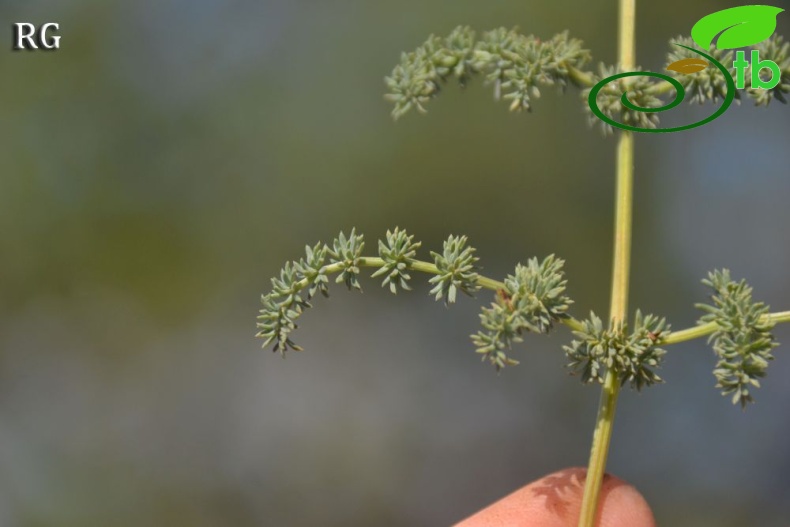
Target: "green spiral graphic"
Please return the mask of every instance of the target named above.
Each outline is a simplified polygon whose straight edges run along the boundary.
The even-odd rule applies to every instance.
[[[654,133],[666,133],[686,130],[707,124],[720,116],[729,108],[735,97],[736,90],[734,80],[729,72],[724,66],[709,55],[701,51],[679,44],[675,44],[706,58],[718,68],[724,75],[727,85],[727,91],[723,104],[715,113],[700,121],[687,125],[668,128],[645,128],[619,123],[605,115],[597,105],[597,95],[605,85],[617,79],[634,76],[644,76],[655,77],[669,82],[676,90],[675,99],[663,106],[652,108],[641,107],[634,104],[627,98],[627,91],[622,94],[621,101],[624,106],[633,111],[649,113],[667,111],[679,105],[685,97],[685,91],[681,83],[669,75],[652,72],[626,72],[613,75],[603,79],[592,88],[588,97],[588,102],[593,113],[600,119],[610,125],[628,131]]]

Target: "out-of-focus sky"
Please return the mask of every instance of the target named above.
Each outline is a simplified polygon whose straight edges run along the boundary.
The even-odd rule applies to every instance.
[[[424,115],[411,114],[393,124],[382,81],[403,52],[462,23],[480,30],[512,25],[545,38],[566,28],[589,47],[596,61],[615,62],[616,2],[436,0],[432,2],[137,0],[0,1],[0,78],[0,526],[319,526],[448,525],[546,472],[586,463],[599,391],[565,374],[561,346],[571,338],[563,327],[549,337],[529,336],[514,354],[523,363],[498,375],[479,361],[469,340],[487,292],[447,309],[429,298],[424,276],[415,276],[415,292],[394,297],[367,279],[363,296],[338,287],[304,316],[296,338],[307,350],[280,360],[254,338],[259,298],[284,261],[300,257],[303,247],[354,227],[366,234],[370,251],[388,227],[404,227],[423,241],[423,258],[450,234],[469,234],[488,276],[502,277],[527,258],[555,253],[565,259],[575,316],[607,311],[612,236],[614,141],[588,126],[578,92],[546,89],[531,114],[513,115],[477,80],[463,92],[450,85]],[[667,316],[676,330],[694,324],[707,293],[699,280],[719,266],[751,281],[757,296],[778,310],[790,309],[790,108],[774,103],[767,110],[745,103],[707,126],[676,134],[637,137],[632,306]],[[784,527],[790,517],[790,359],[780,346],[755,404],[743,413],[714,389],[712,352],[700,340],[671,348],[662,371],[667,384],[621,396],[608,470],[636,485],[652,503],[660,525]],[[695,20],[732,3],[671,1],[638,3],[638,63],[647,70],[664,67],[668,38],[688,33]],[[62,48],[54,52],[12,52],[12,22],[59,22]],[[683,106],[690,120],[710,110]],[[778,31],[790,36],[790,25],[782,14]],[[779,327],[779,342],[790,340],[789,328]]]

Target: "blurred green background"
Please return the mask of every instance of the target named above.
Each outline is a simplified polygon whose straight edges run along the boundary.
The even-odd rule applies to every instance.
[[[523,363],[498,375],[480,363],[469,340],[487,292],[447,309],[431,300],[422,275],[413,294],[393,296],[368,279],[364,296],[340,288],[305,315],[296,338],[308,351],[279,359],[254,339],[259,297],[284,261],[298,257],[306,245],[355,227],[368,236],[370,250],[389,227],[405,227],[423,241],[423,257],[449,234],[469,234],[488,276],[503,277],[520,260],[555,253],[565,258],[575,315],[607,311],[612,235],[614,141],[589,128],[577,90],[562,96],[547,88],[530,115],[512,115],[478,81],[463,92],[451,86],[421,114],[392,123],[382,83],[401,53],[462,23],[480,30],[513,25],[545,38],[567,28],[607,64],[616,60],[616,1],[413,1],[28,0],[0,2],[4,49],[0,60],[0,526],[429,526],[450,524],[547,472],[586,463],[599,391],[565,375],[561,345],[571,338],[564,327],[550,337],[529,337],[515,355]],[[780,104],[757,110],[749,103],[731,109],[713,124],[683,133],[638,138],[631,306],[666,315],[677,330],[694,324],[707,291],[699,282],[711,268],[729,267],[775,309],[790,309],[790,112]],[[638,486],[654,507],[659,525],[785,527],[790,519],[790,360],[781,346],[755,405],[742,413],[714,389],[712,353],[701,340],[671,348],[662,374],[667,384],[621,397],[608,470]],[[670,0],[638,4],[638,58],[645,70],[662,68],[669,38],[684,33],[703,15],[737,4]],[[61,49],[56,52],[11,52],[11,25],[20,21],[60,23]],[[685,106],[685,123],[710,110]],[[779,32],[790,35],[787,13],[782,15]],[[780,342],[790,341],[788,327],[776,330]]]

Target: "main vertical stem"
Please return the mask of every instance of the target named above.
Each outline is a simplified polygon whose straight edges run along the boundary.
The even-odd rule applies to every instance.
[[[630,264],[633,192],[633,136],[631,132],[622,131],[619,138],[617,154],[615,231],[610,316],[611,323],[616,324],[626,319],[627,311]],[[605,376],[600,399],[579,521],[579,527],[594,527],[603,475],[605,470],[620,386],[617,376],[610,369]],[[636,0],[619,0],[619,39],[618,52],[621,71],[633,71],[635,67],[635,18]]]

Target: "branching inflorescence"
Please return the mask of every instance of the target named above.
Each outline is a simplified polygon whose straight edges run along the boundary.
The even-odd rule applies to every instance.
[[[732,395],[732,403],[739,403],[744,407],[753,400],[750,389],[760,387],[758,379],[765,376],[769,361],[774,360],[770,351],[778,345],[770,331],[775,324],[767,315],[770,309],[765,303],[752,301],[752,288],[742,280],[738,282],[732,280],[727,269],[720,271],[713,271],[703,282],[715,291],[711,297],[712,305],[702,304],[696,306],[708,313],[700,319],[700,323],[714,322],[718,328],[708,338],[718,359],[713,373],[717,380],[717,387],[722,389],[722,395]]]
[[[277,278],[272,279],[272,292],[262,296],[263,307],[258,318],[258,337],[264,338],[264,347],[272,343],[274,351],[301,350],[291,339],[291,334],[297,327],[296,321],[307,308],[311,307],[310,301],[317,291],[328,297],[328,275],[338,273],[336,282],[343,283],[350,289],[362,290],[358,278],[362,267],[378,268],[371,276],[383,278],[382,286],[388,287],[392,293],[409,289],[410,272],[416,270],[435,275],[428,281],[434,286],[429,293],[438,301],[443,300],[447,306],[455,302],[459,291],[470,296],[483,287],[497,291],[496,302],[481,314],[484,330],[473,336],[479,353],[498,368],[517,363],[505,355],[513,343],[521,341],[520,335],[525,332],[547,333],[557,321],[570,320],[566,312],[571,302],[564,294],[566,283],[562,269],[563,261],[549,255],[541,264],[535,258],[517,268],[503,283],[480,276],[476,264],[478,259],[465,236],[449,236],[444,243],[442,253],[432,252],[433,264],[414,259],[421,244],[404,231],[397,228],[386,233],[386,239],[378,242],[378,257],[363,257],[364,238],[353,230],[347,237],[342,231],[332,244],[332,248],[322,244],[306,247],[306,256],[296,262],[287,262]]]
[[[564,294],[566,286],[563,269],[564,261],[550,255],[539,263],[536,258],[530,259],[526,265],[518,264],[513,275],[509,275],[504,282],[505,287],[498,289],[495,301],[489,308],[483,308],[480,317],[483,330],[471,337],[479,353],[499,370],[505,366],[519,364],[516,360],[510,358],[506,355],[514,343],[522,341],[521,335],[525,332],[548,333],[557,321],[568,319],[567,311],[572,301]]]
[[[449,236],[440,252],[431,252],[432,263],[416,259],[421,243],[397,227],[378,242],[378,256],[363,256],[364,238],[353,229],[347,237],[343,232],[328,245],[307,246],[303,258],[287,263],[272,281],[272,290],[261,298],[263,306],[258,317],[258,337],[283,355],[289,350],[302,350],[290,337],[315,294],[329,295],[329,275],[337,274],[335,281],[361,292],[359,277],[364,266],[377,269],[373,274],[393,293],[410,289],[411,272],[430,273],[431,295],[448,306],[456,302],[459,291],[471,297],[483,287],[495,292],[494,301],[480,311],[481,329],[470,337],[479,355],[498,369],[519,363],[508,355],[514,344],[522,342],[524,333],[549,333],[559,322],[570,327],[576,338],[564,348],[570,369],[585,383],[601,383],[613,374],[615,379],[638,390],[663,381],[656,372],[666,352],[661,346],[707,335],[718,358],[714,373],[719,389],[742,406],[753,401],[751,391],[765,375],[776,342],[770,332],[775,321],[764,304],[752,301],[752,289],[743,282],[732,282],[728,271],[712,272],[704,283],[713,288],[712,305],[700,305],[706,312],[698,326],[671,335],[665,319],[636,311],[632,327],[620,319],[606,324],[592,312],[588,320],[578,321],[567,313],[573,302],[565,293],[564,261],[551,255],[541,261],[532,257],[501,282],[479,275],[478,258],[465,236]],[[620,72],[614,67],[599,64],[595,72],[581,70],[592,58],[581,42],[564,32],[546,41],[503,28],[483,33],[479,39],[471,28],[459,26],[446,37],[431,36],[422,46],[404,55],[387,80],[387,98],[395,104],[392,114],[397,119],[415,107],[420,112],[452,76],[464,87],[474,75],[482,75],[494,88],[495,97],[510,100],[511,111],[530,110],[543,85],[580,87],[585,98],[594,85]],[[658,114],[633,110],[624,105],[623,93],[634,106],[648,108],[662,106],[661,96],[676,89],[669,83],[641,76],[620,77],[601,87],[596,99],[600,111],[622,123],[649,129],[658,126]],[[780,82],[771,90],[746,90],[734,94],[736,101],[747,95],[759,105],[768,105],[773,98],[786,103],[785,93],[790,93],[790,45],[776,35],[754,46],[762,59],[775,61],[781,70]],[[713,67],[688,71],[669,69],[693,102],[714,102],[727,97],[728,79],[721,69]],[[673,40],[668,62],[677,65],[699,57],[691,49],[695,41],[681,37]],[[710,46],[709,57],[722,65],[732,63],[733,53]],[[790,312],[777,314],[783,321],[790,321]],[[613,128],[596,117],[608,133]]]
[[[498,370],[518,363],[509,353],[529,333],[547,334],[561,323],[573,330],[574,339],[563,347],[571,373],[579,375],[583,383],[603,385],[578,525],[588,527],[595,523],[619,390],[626,384],[636,390],[664,382],[657,372],[666,354],[664,347],[708,335],[717,359],[713,374],[722,393],[743,407],[754,400],[752,393],[766,373],[776,342],[770,331],[777,321],[790,322],[790,311],[770,314],[768,306],[752,300],[752,289],[743,281],[732,281],[728,270],[711,272],[703,283],[712,288],[711,304],[697,304],[705,313],[696,326],[672,333],[666,319],[637,310],[630,325],[627,319],[633,173],[633,132],[674,132],[705,124],[721,115],[733,102],[749,97],[760,107],[775,99],[785,104],[790,88],[790,44],[774,33],[776,14],[783,9],[766,6],[747,6],[718,12],[704,18],[692,28],[693,38],[679,37],[670,41],[667,74],[635,70],[634,30],[635,8],[633,0],[620,0],[620,67],[599,63],[594,69],[584,70],[592,57],[581,41],[564,32],[545,40],[501,27],[478,35],[469,27],[459,26],[446,37],[431,36],[414,51],[402,54],[400,62],[385,80],[395,120],[414,109],[424,113],[427,104],[452,77],[464,88],[477,75],[493,88],[495,98],[508,100],[511,111],[530,111],[544,86],[557,86],[562,92],[570,84],[580,89],[590,121],[601,125],[605,135],[621,128],[618,146],[615,242],[610,318],[606,323],[594,313],[581,322],[571,316],[563,260],[551,255],[541,260],[532,257],[501,282],[479,274],[478,259],[466,236],[449,236],[430,262],[416,259],[421,243],[398,227],[377,242],[378,256],[364,256],[365,239],[353,229],[347,237],[342,231],[332,243],[307,246],[303,258],[286,263],[262,299],[257,336],[284,356],[287,350],[302,350],[290,337],[317,292],[329,297],[329,277],[361,292],[361,268],[374,268],[372,275],[394,294],[409,290],[413,272],[430,273],[430,295],[447,306],[456,302],[459,292],[472,296],[481,289],[494,291],[494,300],[480,311],[481,328],[470,337],[479,356]],[[690,103],[722,102],[714,115],[691,125],[659,128],[659,112],[675,108],[688,94]],[[769,89],[745,88],[744,76],[761,85],[750,69],[758,57],[776,63]],[[764,17],[756,34],[733,30],[726,40],[722,34],[737,26],[734,19],[753,27],[756,18]],[[751,62],[743,60],[736,48],[754,49]],[[715,37],[724,42],[722,50],[712,44]],[[748,47],[752,43],[770,33],[770,37]],[[669,103],[661,99],[675,94]]]
[[[580,88],[585,103],[591,88],[601,80],[619,72],[618,68],[601,63],[593,71],[582,70],[592,57],[581,41],[563,32],[547,40],[519,33],[516,29],[499,28],[482,33],[479,39],[471,28],[461,25],[444,38],[433,35],[414,51],[402,54],[400,62],[385,80],[388,91],[386,98],[394,103],[393,118],[400,118],[413,108],[424,113],[427,102],[440,93],[442,87],[451,77],[457,79],[461,86],[466,86],[472,77],[482,74],[487,84],[493,85],[495,98],[509,100],[511,111],[531,111],[533,101],[539,97],[541,86],[558,86],[561,90],[570,84]],[[659,123],[658,113],[634,111],[621,104],[622,93],[627,93],[628,100],[638,107],[655,108],[663,105],[659,97],[675,90],[669,83],[643,76],[618,79],[608,84],[597,94],[598,106],[604,114],[618,122],[638,127],[655,128]],[[790,93],[790,45],[778,34],[751,47],[760,51],[760,58],[775,61],[782,72],[780,83],[771,90],[744,89],[742,93],[754,100],[756,105],[768,105],[773,98],[785,104],[785,94]],[[716,67],[708,67],[699,71],[682,73],[671,69],[668,73],[682,84],[691,102],[702,103],[724,98],[726,83],[724,75]],[[679,37],[671,41],[667,64],[700,56],[678,45],[698,48],[691,38]],[[706,52],[733,71],[733,52],[712,47]],[[591,123],[599,123],[606,134],[612,132],[612,127],[593,115],[588,104],[583,104]],[[742,97],[741,92],[735,91],[736,101]]]
[[[263,296],[257,334],[276,351],[302,350],[290,339],[299,319],[317,293],[328,296],[329,275],[337,274],[336,282],[361,291],[359,276],[363,267],[378,268],[373,274],[393,293],[410,289],[411,271],[430,273],[431,295],[448,305],[455,302],[459,291],[472,297],[481,287],[495,291],[494,301],[480,312],[481,329],[471,337],[478,353],[498,370],[519,363],[508,355],[514,344],[522,342],[524,333],[547,333],[559,322],[570,326],[577,338],[565,347],[569,368],[586,383],[603,382],[607,372],[615,373],[621,385],[628,383],[637,390],[662,381],[656,372],[666,351],[659,346],[670,341],[669,326],[663,318],[636,312],[632,328],[622,321],[606,324],[592,312],[588,320],[578,321],[567,314],[572,302],[565,292],[564,261],[551,255],[540,262],[536,257],[516,266],[514,273],[501,282],[479,275],[476,254],[465,236],[449,236],[440,252],[431,252],[433,263],[415,259],[421,243],[397,227],[378,242],[378,257],[363,256],[364,238],[353,230],[347,237],[343,232],[328,246],[320,243],[306,249],[305,257],[286,264],[272,283],[272,291]],[[580,70],[591,59],[581,42],[564,32],[546,41],[502,28],[483,33],[479,40],[469,27],[458,27],[445,38],[431,36],[420,48],[402,55],[401,62],[386,80],[396,119],[413,108],[425,112],[425,105],[451,76],[463,86],[477,74],[494,86],[495,97],[511,100],[510,110],[530,110],[541,85],[578,86],[585,95],[597,82],[618,72],[616,68],[600,64],[596,73]],[[751,289],[743,282],[732,282],[727,271],[711,273],[705,283],[714,289],[713,304],[699,306],[708,312],[699,322],[710,325],[710,341],[719,360],[714,371],[719,388],[742,406],[754,400],[749,390],[759,386],[758,379],[764,376],[775,345],[767,306],[751,301]],[[607,84],[598,94],[599,107],[606,115],[617,115],[622,123],[651,128],[658,125],[657,114],[631,111],[620,102],[624,91],[636,106],[653,107],[661,105],[660,96],[673,89],[670,84],[641,77],[629,77]],[[783,75],[773,90],[745,90],[759,104],[768,104],[773,98],[785,103],[784,94],[790,92],[790,45],[777,35],[755,46],[761,57],[777,62]],[[723,72],[715,67],[689,73],[672,72],[695,103],[724,99],[728,84]],[[681,46],[693,47],[692,39],[678,37],[668,57],[670,64],[698,56]],[[710,56],[722,64],[731,63],[733,54],[710,47]]]
[[[445,38],[432,36],[421,46],[412,52],[402,54],[400,62],[386,80],[389,91],[387,99],[396,104],[392,116],[399,118],[413,108],[424,113],[426,103],[439,92],[443,83],[454,76],[463,87],[475,74],[484,74],[487,81],[494,86],[495,96],[511,101],[510,110],[531,110],[531,100],[540,96],[539,86],[556,84],[562,88],[570,82],[582,83],[574,74],[575,68],[583,66],[590,58],[589,52],[582,48],[581,40],[569,38],[567,31],[557,35],[548,41],[542,41],[532,35],[526,36],[513,29],[501,28],[486,32],[477,41],[475,32],[469,27],[459,26]]]
[[[583,383],[602,383],[607,371],[615,373],[620,382],[638,390],[663,381],[656,372],[666,352],[661,346],[671,341],[668,323],[662,318],[637,311],[632,326],[625,323],[606,324],[593,313],[584,321],[575,320],[568,312],[573,302],[566,294],[567,282],[564,272],[564,261],[551,255],[541,260],[534,258],[516,266],[514,272],[501,281],[481,276],[477,265],[478,259],[466,236],[448,236],[440,253],[431,251],[432,263],[416,259],[421,244],[405,231],[397,228],[378,241],[378,257],[363,256],[364,238],[353,229],[348,236],[341,232],[330,246],[320,243],[305,248],[305,255],[297,261],[287,262],[277,277],[272,279],[272,290],[264,296],[257,325],[265,347],[272,344],[275,352],[303,349],[290,339],[299,319],[317,293],[329,297],[329,275],[337,275],[335,281],[346,285],[348,289],[363,290],[359,278],[363,267],[376,268],[371,277],[382,278],[382,285],[393,293],[410,289],[411,272],[430,273],[431,296],[447,305],[455,303],[459,291],[471,297],[482,288],[494,291],[494,301],[480,311],[481,329],[470,337],[479,355],[498,370],[519,363],[509,355],[514,344],[522,342],[524,333],[548,334],[558,323],[570,326],[576,338],[564,348],[571,373],[579,373]],[[704,282],[715,290],[712,305],[700,305],[707,313],[699,322],[713,326],[708,333],[718,359],[714,374],[723,393],[733,395],[733,402],[743,405],[753,401],[750,389],[759,386],[758,379],[764,376],[772,350],[777,344],[770,333],[773,323],[768,315],[768,306],[752,301],[752,289],[743,282],[734,282],[727,271],[715,271]]]

